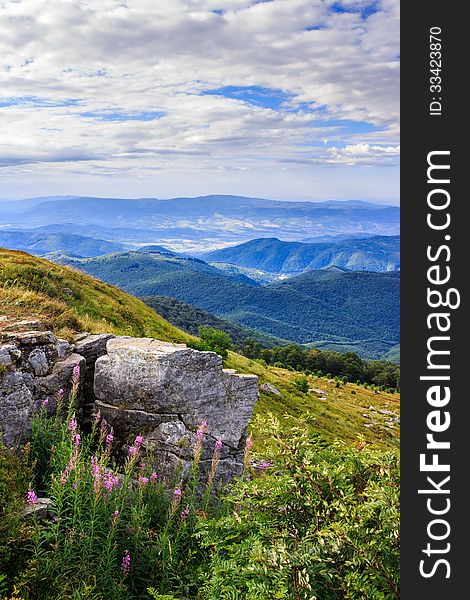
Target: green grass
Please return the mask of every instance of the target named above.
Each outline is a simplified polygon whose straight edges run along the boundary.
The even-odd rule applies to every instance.
[[[35,257],[23,252],[0,249],[0,312],[10,320],[35,317],[40,319],[46,327],[52,329],[56,334],[70,338],[73,332],[86,330],[92,333],[105,332],[123,335],[155,337],[168,341],[181,342],[189,341],[192,337],[170,324],[141,301],[113,286],[104,283],[73,269],[54,264],[47,260]]]
[[[194,338],[173,326],[141,301],[115,287],[108,285],[78,271],[18,251],[0,250],[0,313],[10,320],[35,317],[58,335],[71,338],[74,332],[86,330],[93,333],[106,332],[123,335],[155,337],[164,341],[187,342]],[[377,412],[383,408],[399,414],[399,395],[382,392],[378,394],[366,388],[349,383],[340,388],[335,388],[336,382],[323,378],[309,377],[309,385],[326,391],[327,398],[323,400],[313,393],[303,393],[294,385],[299,373],[278,368],[265,366],[231,351],[225,365],[242,373],[252,373],[258,375],[260,384],[270,383],[282,393],[282,397],[262,391],[255,409],[252,431],[259,448],[270,442],[258,432],[256,425],[257,416],[272,412],[287,428],[293,426],[283,417],[288,414],[300,423],[305,423],[329,440],[337,438],[352,443],[362,434],[367,441],[384,448],[397,448],[399,438],[399,427],[390,428],[385,423],[386,417]],[[362,415],[371,413],[369,406],[376,408],[372,421]],[[374,427],[364,426],[373,421]]]

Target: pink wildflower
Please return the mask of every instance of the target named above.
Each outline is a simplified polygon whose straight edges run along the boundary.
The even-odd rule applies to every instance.
[[[138,480],[139,484],[143,486],[147,485],[149,482],[149,478],[144,476],[140,476]]]
[[[30,488],[27,493],[27,497],[26,500],[29,505],[31,505],[31,506],[36,504],[38,499],[36,493]]]
[[[68,429],[72,434],[72,436],[75,436],[77,428],[77,422],[74,416],[71,421],[68,424]]]
[[[73,369],[72,378],[73,383],[79,383],[80,379],[80,365],[78,362],[74,367]]]
[[[106,449],[109,450],[111,446],[114,439],[114,437],[112,434],[108,434],[105,441]]]
[[[45,408],[46,407],[47,407],[49,403],[49,399],[47,397],[41,402],[41,406]]]
[[[60,406],[63,400],[64,396],[64,391],[61,387],[55,394],[55,399],[58,406]]]
[[[190,511],[189,507],[187,507],[181,512],[180,516],[181,520],[183,520],[188,516]]]
[[[91,459],[92,470],[93,486],[95,494],[98,494],[101,490],[102,485],[101,476],[101,467],[98,462],[97,458],[93,455]]]
[[[107,492],[111,492],[112,491],[114,487],[118,487],[119,483],[119,479],[112,471],[106,470],[105,471],[103,475],[103,485]]]
[[[216,442],[215,443],[215,449],[218,450],[222,449],[223,445],[223,444],[220,438],[217,438]]]
[[[134,441],[134,445],[138,447],[143,444],[143,440],[142,436],[139,435],[138,437],[137,435]]]
[[[113,514],[113,525],[116,525],[117,522],[119,517],[119,511],[117,510],[115,510]]]
[[[156,481],[158,477],[157,473],[154,470],[150,476],[150,480],[152,481]]]
[[[249,436],[246,440],[246,447],[250,449],[253,447],[253,442],[251,438]]]
[[[79,448],[81,441],[81,437],[79,433],[75,434],[74,440],[76,448],[78,449],[78,446]]]
[[[120,569],[124,576],[125,577],[129,576],[131,565],[131,556],[128,550],[125,550],[122,560]]]
[[[174,498],[181,499],[182,493],[181,489],[180,488],[176,488],[173,494]]]
[[[262,461],[260,468],[264,471],[268,469],[272,466],[270,462],[268,461]]]
[[[130,446],[128,452],[128,456],[130,457],[134,457],[136,456],[138,452],[138,448],[134,446]]]

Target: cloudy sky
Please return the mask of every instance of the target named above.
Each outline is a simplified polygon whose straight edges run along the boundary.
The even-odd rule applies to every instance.
[[[398,204],[399,118],[399,0],[218,0],[0,0],[0,197],[9,198],[56,194],[83,194],[103,196],[156,197],[226,193],[286,199],[363,199]]]

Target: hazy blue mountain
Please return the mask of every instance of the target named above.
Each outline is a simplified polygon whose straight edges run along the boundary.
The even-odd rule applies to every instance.
[[[52,253],[60,252],[76,256],[85,257],[96,256],[108,253],[122,251],[126,249],[125,245],[116,242],[112,242],[68,233],[49,233],[37,232],[33,230],[4,230],[0,229],[0,246],[5,248],[25,251],[38,256],[42,256]]]
[[[308,270],[316,270],[334,266],[353,271],[372,271],[381,272],[399,270],[400,266],[400,236],[375,236],[362,239],[350,239],[336,242],[316,243],[287,242],[274,238],[255,239],[245,243],[203,254],[202,258],[211,263],[225,263],[244,268],[277,275],[290,275],[299,274]]]
[[[330,269],[311,271],[278,283],[262,286],[248,277],[238,274],[227,274],[201,260],[167,256],[155,253],[126,252],[93,258],[59,260],[63,264],[68,264],[138,296],[167,296],[187,303],[237,324],[283,339],[299,343],[327,343],[340,344],[353,343],[357,352],[366,357],[377,358],[399,341],[399,273],[346,272],[340,269]]]
[[[96,228],[105,228],[113,237],[100,235],[101,238],[124,242],[134,242],[162,245],[178,252],[191,250],[195,252],[218,247],[230,242],[245,241],[254,237],[279,237],[291,241],[301,241],[306,238],[329,235],[347,236],[360,234],[397,235],[399,230],[399,208],[357,201],[305,202],[275,201],[266,199],[221,195],[212,195],[193,198],[158,199],[154,198],[132,199],[77,197],[42,198],[0,203],[0,224],[16,227],[73,226],[73,233],[95,236]],[[116,229],[121,229],[121,234],[116,236]]]

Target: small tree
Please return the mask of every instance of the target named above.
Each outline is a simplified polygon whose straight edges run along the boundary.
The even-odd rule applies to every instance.
[[[227,333],[208,326],[199,326],[198,330],[200,341],[195,343],[193,347],[200,350],[212,351],[217,353],[224,359],[226,359],[228,355],[228,351],[234,346],[231,338]]]

